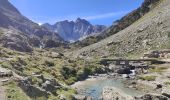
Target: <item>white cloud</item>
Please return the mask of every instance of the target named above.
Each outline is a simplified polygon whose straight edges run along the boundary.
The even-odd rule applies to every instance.
[[[124,12],[126,11],[120,11],[122,12],[109,13],[102,14],[91,16],[87,16],[82,18],[89,20],[93,20],[100,19],[113,17],[118,16],[124,14],[128,13],[126,12],[128,11]]]
[[[43,25],[41,24],[43,23],[38,23],[39,26]]]

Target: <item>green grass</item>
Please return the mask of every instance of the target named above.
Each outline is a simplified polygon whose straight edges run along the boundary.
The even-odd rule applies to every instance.
[[[170,85],[170,81],[166,82],[163,83],[166,85]]]
[[[1,62],[1,66],[4,68],[8,68],[11,69],[12,68],[12,64],[11,66],[10,62]]]
[[[58,97],[51,95],[48,97],[48,100],[59,100],[61,99],[57,96]]]
[[[17,88],[17,83],[13,82],[9,83],[11,84],[6,85],[7,88],[6,93],[6,99],[9,100],[31,100],[18,86]]]
[[[139,78],[139,79],[149,81],[155,81],[156,77],[157,76],[142,76],[140,77]]]

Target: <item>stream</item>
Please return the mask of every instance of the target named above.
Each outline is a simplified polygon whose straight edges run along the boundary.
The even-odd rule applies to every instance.
[[[94,99],[92,100],[99,100],[100,96],[101,98],[101,92],[102,94],[103,87],[108,86],[114,87],[118,88],[123,91],[127,94],[133,96],[137,96],[142,94],[142,93],[136,90],[128,88],[125,88],[123,84],[120,79],[111,79],[113,78],[109,79],[111,78],[107,79],[108,78],[104,79],[90,79],[83,81],[78,82],[71,86],[77,90],[79,95],[83,95],[90,96]]]

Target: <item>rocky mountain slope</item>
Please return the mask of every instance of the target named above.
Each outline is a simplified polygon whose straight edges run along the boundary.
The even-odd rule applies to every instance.
[[[135,54],[139,54],[150,50],[157,49],[167,49],[170,47],[169,43],[170,35],[170,1],[168,0],[160,0],[153,4],[154,8],[142,17],[137,21],[125,29],[101,41],[92,45],[85,47],[77,51],[71,53],[75,56],[83,56],[87,57],[91,56],[95,57],[114,56],[127,56]],[[150,1],[156,1],[154,0],[145,0],[145,2]]]
[[[27,18],[22,15],[8,0],[0,0],[0,33],[1,31],[0,38],[0,42],[2,46],[17,50],[22,51],[31,51],[32,47],[39,47],[42,41],[45,44],[51,41],[55,41],[52,43],[59,43],[55,45],[58,46],[61,42],[65,42],[56,34],[53,34],[55,33],[49,31],[45,28],[41,27],[37,24],[33,22]],[[51,45],[47,45],[45,46],[49,46]]]
[[[43,26],[54,32],[57,32],[64,40],[69,41],[76,41],[84,38],[94,34],[100,33],[106,29],[106,26],[102,25],[93,25],[89,23],[89,22],[84,19],[77,18],[77,20],[75,22],[66,20],[64,21],[58,22],[53,25],[51,25],[47,23],[42,25]]]
[[[112,26],[100,34],[96,36],[92,36],[85,39],[81,41],[79,41],[75,44],[81,46],[86,46],[100,41],[101,40],[106,38],[114,34],[115,34],[120,31],[126,28],[135,22],[142,17],[147,13],[153,9],[158,1],[161,1],[159,0],[146,0],[142,3],[141,7],[138,8],[133,11],[120,19],[120,20],[115,21]]]

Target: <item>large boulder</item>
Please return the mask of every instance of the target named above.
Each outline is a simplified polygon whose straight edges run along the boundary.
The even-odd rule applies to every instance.
[[[84,95],[76,95],[74,96],[75,100],[86,100],[86,96]]]
[[[92,100],[92,97],[83,95],[75,95],[74,98],[76,100]]]
[[[47,91],[51,92],[51,93],[55,94],[57,89],[61,87],[61,86],[58,82],[57,83],[55,79],[50,79],[52,80],[46,80],[45,83],[42,84],[42,88],[46,90]]]
[[[130,69],[131,68],[120,68],[122,69],[118,69],[117,72],[119,74],[131,74],[132,73]]]
[[[0,66],[0,77],[9,77],[13,76],[13,74],[11,70],[6,70],[8,69],[2,68]]]
[[[55,52],[51,52],[48,56],[54,58],[61,58],[65,55],[64,54]]]
[[[166,89],[168,88],[162,90],[162,95],[167,96],[169,99],[170,97],[170,89]]]
[[[49,93],[43,89],[40,88],[32,85],[31,84],[28,80],[27,78],[24,79],[19,81],[18,86],[19,84],[19,88],[20,86],[22,90],[29,96],[33,98],[37,98],[41,97],[42,98],[47,99],[49,95]]]

